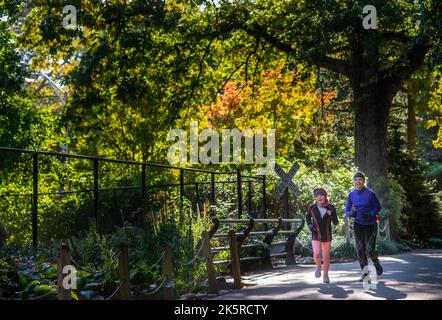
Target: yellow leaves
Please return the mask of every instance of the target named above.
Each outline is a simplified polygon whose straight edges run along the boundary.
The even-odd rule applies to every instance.
[[[431,119],[423,122],[425,128],[429,128],[433,127],[437,125],[437,121],[435,119]]]
[[[251,128],[265,130],[272,127],[272,123],[271,120],[264,115],[258,115],[258,116],[247,121],[244,120],[246,119],[240,118],[235,121],[235,125],[241,130],[243,130],[247,128]]]
[[[248,128],[265,130],[276,129],[276,139],[277,153],[286,154],[292,146],[294,140],[301,136],[310,136],[314,138],[320,133],[316,131],[317,124],[333,120],[333,114],[323,113],[320,106],[329,104],[336,98],[337,92],[331,90],[317,91],[316,80],[313,73],[309,73],[305,66],[299,65],[288,69],[286,60],[282,58],[274,61],[271,68],[261,70],[259,78],[249,79],[247,83],[242,79],[229,81],[224,87],[223,92],[212,105],[203,107],[200,113],[202,118],[206,118],[217,128],[237,128],[241,130]]]

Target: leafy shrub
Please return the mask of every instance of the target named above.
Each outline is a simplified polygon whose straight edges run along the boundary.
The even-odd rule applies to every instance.
[[[389,160],[389,167],[391,173],[398,183],[400,183],[404,189],[409,206],[403,208],[403,214],[407,217],[406,222],[406,233],[409,238],[416,236],[422,239],[426,239],[439,236],[440,228],[442,225],[441,207],[440,200],[436,198],[435,187],[435,183],[428,180],[425,174],[425,166],[418,160],[404,150],[405,143],[399,132],[398,128],[394,128],[390,139]]]
[[[405,235],[407,231],[406,228],[408,218],[403,212],[409,208],[406,192],[402,186],[391,176],[388,182],[381,179],[376,182],[372,187],[377,194],[379,199],[382,204],[381,219],[381,225],[383,225],[387,219],[389,222],[389,226],[392,237],[397,239],[401,236]],[[388,185],[388,189],[384,188]]]
[[[382,255],[396,254],[408,250],[405,246],[398,242],[394,240],[383,239],[379,239],[377,242],[377,249],[379,254]]]
[[[438,238],[432,237],[434,238],[430,238],[429,241],[430,245],[436,248],[442,248],[442,238]]]
[[[332,242],[331,250],[330,253],[330,257],[333,259],[357,259],[357,255],[355,247],[353,242],[351,241],[346,241],[345,237],[339,236],[335,236]]]

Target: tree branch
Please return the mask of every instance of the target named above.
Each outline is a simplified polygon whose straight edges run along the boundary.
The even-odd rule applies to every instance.
[[[294,51],[293,47],[289,44],[284,43],[272,35],[264,31],[265,28],[262,27],[257,24],[255,24],[251,27],[247,28],[244,30],[252,36],[258,39],[262,39],[273,46],[274,47],[288,54],[292,54],[295,52]]]
[[[382,36],[383,39],[388,40],[397,41],[406,44],[413,39],[401,32],[389,31],[384,31],[386,32],[382,32],[378,33]]]
[[[349,75],[350,71],[349,70],[349,65],[346,61],[339,59],[333,58],[325,55],[321,57],[313,57],[309,59],[310,62],[319,67],[327,69],[340,74]]]
[[[295,53],[294,48],[289,44],[283,42],[279,39],[269,33],[265,32],[265,28],[261,27],[257,23],[250,28],[246,29],[245,31],[256,38],[262,39],[274,47],[290,55]],[[324,56],[311,57],[306,60],[315,65],[332,71],[338,73],[348,75],[349,73],[349,65],[346,61],[338,59],[323,55]]]
[[[381,81],[381,83],[385,92],[395,95],[405,81],[408,80],[415,71],[422,67],[426,55],[431,48],[431,44],[420,37],[416,37],[407,46],[407,48],[391,67],[383,71],[383,77],[385,81]]]

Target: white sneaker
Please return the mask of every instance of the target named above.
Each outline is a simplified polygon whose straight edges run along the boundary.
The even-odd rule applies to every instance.
[[[321,267],[316,267],[315,273],[315,277],[318,278],[322,277],[321,276]]]
[[[329,284],[330,282],[329,276],[328,275],[324,275],[323,278],[323,283]]]

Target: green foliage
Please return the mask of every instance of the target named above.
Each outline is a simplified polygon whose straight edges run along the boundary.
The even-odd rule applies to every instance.
[[[404,143],[399,132],[396,128],[392,133],[390,146],[390,172],[406,193],[406,198],[409,206],[403,208],[403,212],[406,218],[406,230],[409,237],[415,235],[422,239],[426,239],[439,234],[441,225],[441,209],[440,204],[435,196],[434,187],[430,181],[427,181],[424,166],[411,155],[403,151],[403,147]]]
[[[78,289],[73,292],[75,299],[104,299],[111,295],[118,286],[118,264],[116,260],[120,243],[127,243],[129,250],[130,275],[133,296],[141,297],[157,288],[160,284],[162,275],[160,257],[166,244],[171,246],[174,264],[174,277],[175,287],[178,295],[191,291],[198,291],[206,288],[206,278],[204,260],[199,256],[187,266],[187,262],[193,259],[200,246],[197,242],[203,230],[208,230],[211,223],[207,211],[199,211],[195,213],[187,210],[180,218],[179,212],[170,208],[177,208],[176,203],[172,198],[166,198],[162,209],[149,223],[145,229],[141,229],[128,222],[121,228],[116,228],[112,234],[99,234],[92,223],[88,232],[83,232],[78,235],[69,237],[69,246],[77,268],[77,283]],[[55,291],[54,281],[56,277],[56,264],[52,262],[56,255],[58,244],[54,242],[37,250],[24,246],[8,246],[0,251],[0,283],[7,283],[0,292],[0,298],[17,299],[33,299],[44,295],[44,299],[52,299]],[[40,266],[35,269],[34,265]]]
[[[331,258],[334,259],[357,259],[357,253],[353,242],[349,241],[347,242],[344,236],[334,236],[330,253]]]
[[[41,297],[47,299],[54,299],[56,291],[57,267],[56,263],[50,262],[45,262],[36,259],[32,256],[23,255],[23,251],[19,254],[15,251],[16,254],[7,254],[2,250],[0,253],[0,299],[36,299]]]
[[[387,219],[389,222],[389,228],[394,239],[406,235],[407,231],[406,227],[408,218],[404,212],[410,208],[406,192],[401,184],[395,180],[392,175],[387,183],[385,180],[380,179],[371,187],[375,190],[382,205],[382,209],[380,214],[381,218],[381,223],[382,229]],[[386,192],[384,187],[388,185],[388,189]]]
[[[366,88],[376,97],[372,84],[380,78],[389,85],[379,82],[373,87],[385,89],[400,86],[396,72],[412,73],[410,54],[426,50],[419,44],[432,42],[428,61],[439,64],[442,28],[439,1],[374,1],[381,10],[377,34],[361,29],[363,1],[241,1],[111,1],[74,0],[69,3],[79,8],[79,28],[66,31],[61,24],[64,0],[34,1],[18,37],[10,27],[21,9],[19,1],[0,1],[0,146],[53,150],[68,142],[70,152],[136,160],[164,162],[168,145],[165,140],[169,129],[185,125],[195,117],[216,128],[232,128],[277,129],[277,161],[287,171],[296,160],[303,164],[295,179],[301,194],[292,203],[292,217],[303,217],[307,207],[313,202],[312,189],[320,186],[326,188],[342,222],[334,229],[335,239],[332,257],[354,257],[355,251],[343,238],[343,211],[355,168],[353,162],[353,113],[358,107],[357,91]],[[38,218],[40,244],[49,245],[46,252],[34,252],[26,247],[31,241],[31,214],[32,168],[29,156],[0,153],[0,194],[17,193],[21,195],[0,197],[0,222],[5,228],[8,242],[5,257],[14,253],[44,263],[56,255],[56,241],[68,238],[73,253],[79,263],[96,271],[92,275],[80,270],[79,289],[74,294],[75,299],[103,299],[116,289],[116,269],[110,264],[121,242],[128,243],[135,296],[157,289],[161,275],[161,267],[152,265],[162,253],[162,245],[171,245],[176,262],[193,259],[201,231],[209,229],[208,204],[202,209],[189,185],[185,187],[184,211],[179,211],[177,190],[148,192],[146,199],[140,200],[140,189],[99,191],[99,222],[101,233],[88,225],[93,214],[92,193],[55,194],[59,191],[78,191],[93,188],[91,162],[40,157],[39,187]],[[389,193],[378,192],[384,206],[382,226],[387,218],[398,235],[425,238],[440,234],[440,204],[421,164],[405,153],[396,136],[391,144]],[[51,260],[43,269],[33,270],[25,260],[25,272],[15,270],[22,261],[0,259],[0,297],[31,298],[53,292],[54,264]],[[47,103],[43,95],[31,94],[36,88],[30,84],[23,90],[26,67],[31,71],[48,71],[61,76],[70,101],[62,107]],[[103,188],[139,186],[139,169],[100,162],[99,185]],[[440,106],[440,69],[429,73],[425,97],[418,100],[429,107],[419,105],[427,127],[438,126]],[[179,293],[204,288],[204,268],[198,257],[192,265],[177,264],[175,285]],[[228,175],[229,184],[217,185],[215,204],[211,204],[220,218],[237,216],[235,175]],[[158,170],[148,170],[147,180],[152,184],[178,182],[178,173]],[[281,200],[268,198],[270,217],[281,217]],[[252,211],[261,212],[261,190],[253,186]],[[393,241],[380,241],[382,252],[395,253],[401,247]],[[275,174],[267,177],[269,195],[280,180]],[[299,237],[311,251],[310,234],[304,229]],[[150,219],[143,227],[137,225],[138,210]],[[439,175],[441,170],[435,163],[429,172],[431,177]],[[30,52],[33,59],[27,67],[21,64]],[[257,166],[240,166],[245,172],[254,170]],[[234,166],[227,165],[220,169],[232,171]],[[344,73],[345,77],[332,76],[333,72]],[[187,175],[188,182],[201,177]],[[228,252],[221,252],[218,256],[226,259]],[[103,268],[110,268],[109,273],[98,272]],[[365,68],[372,63],[377,70]],[[366,74],[382,75],[374,79]],[[268,248],[258,247],[258,254]],[[248,186],[242,185],[244,195]]]
[[[33,144],[36,128],[41,121],[40,114],[32,107],[29,93],[22,89],[25,74],[24,67],[20,61],[20,57],[16,51],[15,41],[13,33],[10,31],[5,22],[0,20],[0,73],[2,76],[0,79],[0,145],[8,147],[36,147]],[[0,167],[5,166],[10,157],[0,157]]]
[[[434,178],[442,175],[442,163],[432,163],[428,168],[428,172],[427,174],[429,178]]]
[[[377,242],[377,249],[379,254],[382,255],[387,255],[396,254],[402,252],[407,251],[407,247],[406,247],[399,242],[398,242],[394,240],[383,239],[379,239]]]
[[[429,243],[434,247],[438,248],[442,248],[442,238],[436,238],[434,237],[429,239]]]

